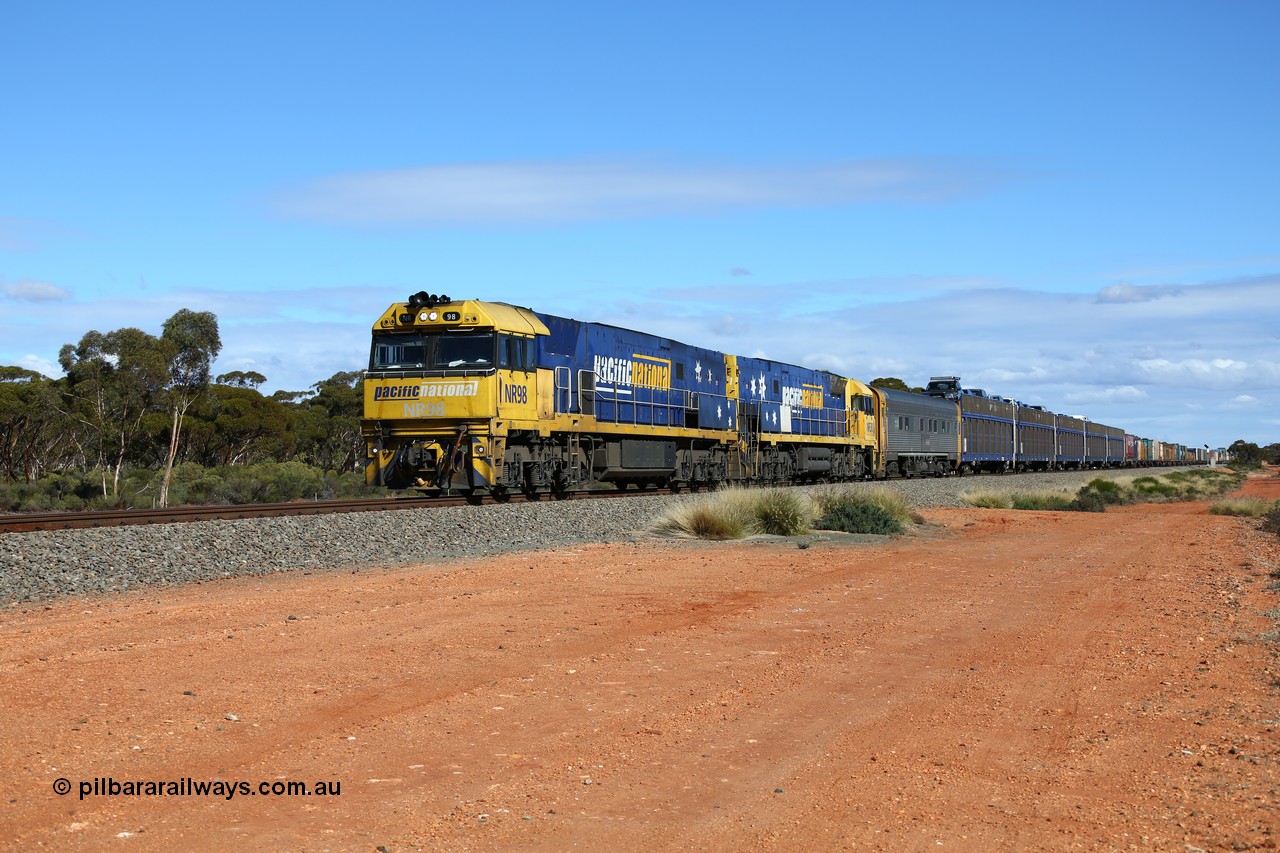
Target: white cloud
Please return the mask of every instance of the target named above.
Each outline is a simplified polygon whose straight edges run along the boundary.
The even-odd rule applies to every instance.
[[[6,284],[0,288],[7,298],[18,301],[33,302],[66,301],[71,299],[71,293],[65,289],[47,282],[32,280],[23,280]]]
[[[700,215],[738,209],[823,206],[886,201],[936,202],[979,193],[994,185],[997,178],[972,165],[906,159],[842,161],[814,165],[770,167],[685,166],[650,160],[523,161],[449,164],[331,175],[279,194],[273,205],[282,215],[325,222],[364,225],[449,225],[543,223],[641,218],[663,215]]]
[[[64,375],[61,367],[54,361],[32,354],[28,354],[16,359],[16,365],[31,370],[50,378],[55,378]]]
[[[830,281],[805,281],[786,286],[786,297],[790,306],[807,305],[818,311],[828,310],[832,305],[840,306],[884,302],[899,302],[911,298],[923,298],[951,292],[969,292],[977,290],[999,290],[1007,285],[992,279],[957,276],[905,276],[901,277],[871,277]],[[779,298],[781,289],[776,285],[733,282],[656,289],[652,295],[672,302],[733,303],[745,301],[772,302]]]
[[[1179,295],[1183,289],[1169,286],[1138,286],[1126,283],[1122,283],[1103,288],[1098,292],[1096,301],[1100,303],[1134,303],[1147,302],[1173,295]]]
[[[1130,385],[1124,386],[1092,389],[1068,393],[1064,398],[1068,403],[1077,404],[1086,404],[1142,401],[1149,397],[1148,392]]]
[[[1139,374],[1158,384],[1183,384],[1220,389],[1244,387],[1280,387],[1280,362],[1258,359],[1248,361],[1229,358],[1171,360],[1163,358],[1138,360],[1134,364]]]

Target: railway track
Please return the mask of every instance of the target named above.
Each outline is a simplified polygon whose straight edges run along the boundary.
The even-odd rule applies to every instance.
[[[25,532],[51,530],[235,519],[415,508],[438,504],[438,499],[399,499],[310,501],[268,504],[180,506],[163,509],[125,509],[77,512],[19,513],[0,515],[0,532]]]
[[[68,511],[45,513],[0,513],[0,533],[26,532],[220,520],[330,514],[456,506],[495,502],[494,498],[487,496],[482,499],[463,496],[410,497],[309,501],[294,501],[286,503],[171,507],[166,509],[134,509],[95,511]],[[673,494],[674,490],[666,488],[617,489],[587,489],[553,497],[547,494],[529,497],[520,493],[504,496],[502,502],[519,503],[542,500],[548,501]],[[1007,475],[976,475],[998,477]],[[977,479],[973,474],[965,479]]]
[[[476,499],[463,496],[438,496],[314,501],[294,501],[285,503],[197,506],[181,506],[162,509],[127,509],[98,511],[0,514],[0,533],[9,533],[207,521],[396,510],[456,506],[478,503]],[[583,491],[566,494],[563,499],[605,498],[623,496],[669,494],[670,490],[646,489],[647,490]],[[518,494],[503,499],[513,504],[537,499]]]

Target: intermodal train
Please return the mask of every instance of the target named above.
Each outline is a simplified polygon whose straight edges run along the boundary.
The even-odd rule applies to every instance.
[[[550,315],[499,302],[463,300],[419,292],[387,309],[374,323],[369,367],[365,375],[363,432],[368,483],[396,489],[475,495],[566,493],[591,483],[696,488],[731,483],[773,484],[968,473],[1194,463],[1205,460],[1198,450],[1126,434],[1124,430],[961,387],[958,377],[935,377],[922,394],[879,388],[823,370],[724,353],[633,330]]]

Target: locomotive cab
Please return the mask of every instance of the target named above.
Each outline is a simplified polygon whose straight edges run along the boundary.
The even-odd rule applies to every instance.
[[[537,423],[540,405],[549,406],[550,373],[540,385],[535,358],[535,337],[548,331],[532,311],[514,306],[419,293],[390,307],[375,323],[365,384],[365,417],[362,427],[367,447],[366,480],[371,484],[430,492],[486,493],[500,480],[507,431]]]

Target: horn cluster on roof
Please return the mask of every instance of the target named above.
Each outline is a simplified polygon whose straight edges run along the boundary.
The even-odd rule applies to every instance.
[[[452,301],[450,297],[446,295],[440,295],[430,294],[424,291],[420,291],[409,296],[408,300],[408,304],[411,310],[416,311],[421,308],[433,308],[438,305],[450,303]]]

